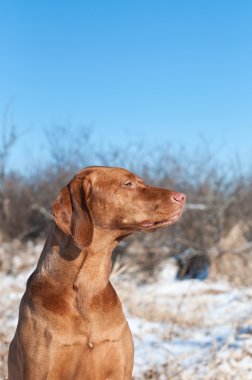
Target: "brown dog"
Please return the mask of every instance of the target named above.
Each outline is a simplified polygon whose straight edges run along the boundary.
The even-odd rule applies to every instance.
[[[119,300],[109,280],[111,264],[111,253],[121,239],[136,231],[150,231],[157,228],[171,225],[180,218],[185,201],[185,194],[145,185],[142,179],[124,169],[104,167],[90,167],[79,172],[67,186],[62,189],[53,206],[53,214],[54,220],[36,269],[28,280],[26,290],[21,302],[18,326],[13,340],[10,346],[8,362],[10,380],[128,380],[132,378],[133,356],[133,344],[132,337]]]

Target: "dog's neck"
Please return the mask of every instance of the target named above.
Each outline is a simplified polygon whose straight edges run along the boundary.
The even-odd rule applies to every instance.
[[[63,286],[67,288],[71,287],[75,290],[81,289],[92,294],[96,293],[103,289],[108,285],[111,268],[111,256],[113,249],[117,246],[120,239],[120,231],[113,232],[102,229],[94,229],[93,237],[91,245],[82,249],[77,248],[72,238],[68,236],[53,223],[37,266],[37,272],[44,276],[53,278],[54,281],[60,282]]]
[[[113,235],[104,230],[94,229],[94,233],[92,242],[89,247],[84,249],[83,254],[83,261],[79,271],[74,282],[74,287],[77,289],[81,288],[86,290],[87,285],[89,292],[97,292],[105,288],[109,282],[109,278],[111,270],[111,256],[114,249],[118,244],[117,238],[118,234],[114,233]]]

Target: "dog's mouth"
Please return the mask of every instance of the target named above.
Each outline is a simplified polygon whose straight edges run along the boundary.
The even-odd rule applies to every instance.
[[[141,223],[140,225],[143,229],[148,230],[154,229],[171,225],[178,221],[179,218],[181,217],[183,210],[180,210],[180,211],[171,217],[169,218],[158,221],[151,221],[147,220]]]

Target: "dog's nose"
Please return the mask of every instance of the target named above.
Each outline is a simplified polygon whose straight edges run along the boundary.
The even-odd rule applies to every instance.
[[[185,203],[186,199],[186,195],[183,193],[178,192],[174,192],[172,195],[172,197],[171,197],[173,201],[180,203]]]

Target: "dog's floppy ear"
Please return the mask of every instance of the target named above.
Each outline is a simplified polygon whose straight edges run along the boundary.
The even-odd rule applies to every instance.
[[[93,226],[91,214],[86,203],[91,191],[91,184],[89,180],[75,177],[67,186],[63,188],[53,205],[52,210],[52,214],[55,221],[59,228],[67,235],[72,237],[77,247],[81,249],[88,245],[92,242],[93,232]]]

